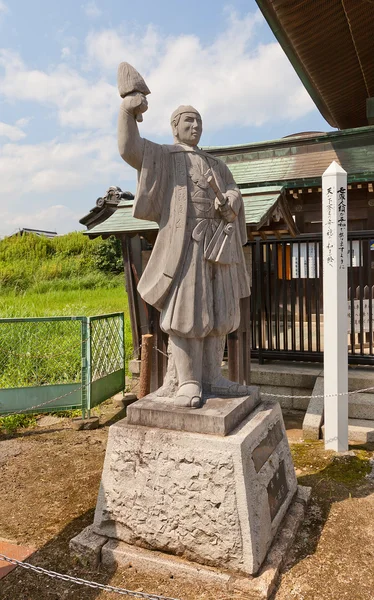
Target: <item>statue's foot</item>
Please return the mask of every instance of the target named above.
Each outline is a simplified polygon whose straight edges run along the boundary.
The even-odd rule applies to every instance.
[[[189,381],[181,384],[175,397],[173,403],[179,407],[198,408],[201,406],[202,400],[201,391],[201,387],[199,383],[195,381]]]
[[[221,376],[211,381],[210,388],[210,392],[218,395],[230,397],[237,397],[246,395],[250,393],[250,389],[248,386],[237,383],[230,380]]]

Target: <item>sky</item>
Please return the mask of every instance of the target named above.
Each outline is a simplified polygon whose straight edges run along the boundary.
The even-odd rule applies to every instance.
[[[192,104],[202,113],[204,131],[200,146],[224,146],[274,139],[300,131],[329,131],[330,127],[317,110],[253,0],[233,0],[228,3],[218,0],[142,0],[138,3],[133,0],[0,0],[0,238],[24,227],[56,231],[60,234],[82,229],[79,221],[112,184],[135,193],[137,173],[118,156],[116,124],[120,100],[116,82],[118,64],[123,61],[129,62],[141,73],[151,91],[148,110],[140,127],[142,136],[160,143],[171,143],[170,114],[179,104]]]

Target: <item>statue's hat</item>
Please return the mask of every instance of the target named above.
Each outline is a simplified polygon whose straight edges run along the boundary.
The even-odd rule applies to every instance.
[[[150,91],[144,80],[134,67],[127,62],[123,62],[119,64],[118,73],[118,87],[121,98],[129,94],[135,92],[144,93],[142,94],[146,95],[150,94]]]
[[[170,121],[171,125],[175,119],[180,115],[186,113],[190,113],[197,114],[201,118],[200,112],[190,105],[181,105],[172,113]]]

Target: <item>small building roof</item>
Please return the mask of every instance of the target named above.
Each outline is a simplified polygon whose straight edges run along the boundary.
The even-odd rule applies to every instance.
[[[277,186],[245,189],[241,190],[243,197],[247,227],[257,230],[264,226],[267,221],[272,218],[274,211],[278,210],[278,217],[283,219],[286,224],[289,233],[294,234],[297,232],[296,228],[283,193],[283,186]],[[85,232],[89,237],[104,236],[113,234],[132,233],[144,233],[148,231],[158,231],[158,226],[156,222],[134,218],[132,214],[133,201],[123,200],[118,204],[116,211],[103,222],[97,225]]]
[[[6,237],[12,237],[16,235],[33,234],[38,236],[43,237],[53,238],[57,236],[57,232],[55,231],[50,231],[37,229],[27,228],[21,228],[16,232]]]

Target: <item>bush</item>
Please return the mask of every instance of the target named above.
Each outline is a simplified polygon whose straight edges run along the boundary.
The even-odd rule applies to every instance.
[[[123,272],[123,261],[122,257],[121,244],[119,240],[113,236],[111,236],[105,240],[101,240],[99,244],[95,248],[93,252],[94,259],[94,263],[97,269],[107,273],[114,273],[118,274]]]
[[[29,290],[42,292],[57,289],[92,289],[109,286],[118,285],[118,281],[114,282],[113,276],[122,273],[123,265],[120,241],[113,237],[106,240],[99,238],[91,240],[81,232],[74,232],[69,234],[51,239],[41,237],[31,234],[6,238],[0,241],[0,292],[7,293],[11,291],[19,293]]]

